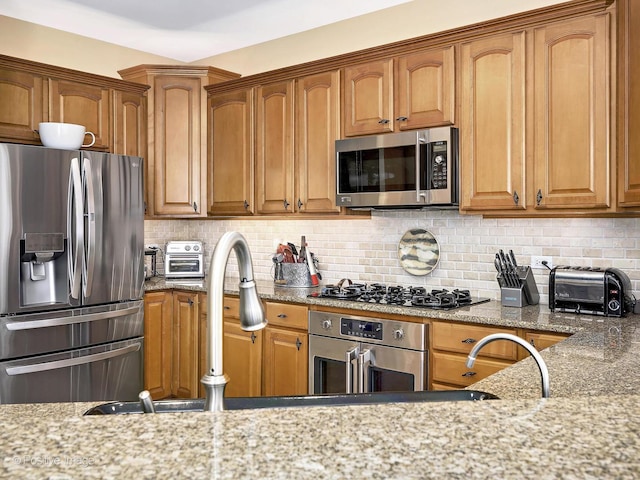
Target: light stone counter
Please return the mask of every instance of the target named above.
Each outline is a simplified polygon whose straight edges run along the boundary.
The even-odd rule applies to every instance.
[[[505,310],[497,301],[453,311],[420,313],[415,309],[348,304],[352,308],[540,330],[575,333],[572,337],[542,352],[551,372],[551,399],[540,399],[540,377],[534,362],[529,358],[469,387],[497,394],[502,400],[475,402],[375,405],[254,410],[207,413],[82,417],[82,413],[96,403],[72,404],[0,405],[0,443],[3,459],[0,478],[42,479],[122,478],[299,479],[344,479],[493,478],[640,479],[640,336],[638,315],[620,319],[553,314],[542,306]],[[307,292],[258,285],[263,299],[304,303],[319,308],[328,302],[306,297]],[[147,285],[147,290],[169,287],[163,281]],[[203,291],[203,286],[172,286]]]

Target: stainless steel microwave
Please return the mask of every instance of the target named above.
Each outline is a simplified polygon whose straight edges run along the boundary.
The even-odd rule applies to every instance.
[[[429,129],[360,137],[339,140],[335,143],[337,166],[337,190],[336,201],[338,206],[351,207],[419,207],[436,206],[445,207],[458,205],[459,186],[458,169],[458,129],[453,127],[439,127]]]

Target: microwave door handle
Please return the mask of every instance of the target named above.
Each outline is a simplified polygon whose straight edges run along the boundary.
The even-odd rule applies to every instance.
[[[416,173],[416,203],[426,203],[427,199],[426,194],[422,192],[422,187],[421,180],[422,182],[421,172],[422,174],[421,166],[422,162],[421,149],[421,144],[427,143],[426,140],[417,135],[416,142],[416,165],[415,169]],[[425,165],[425,173],[427,173],[427,165]],[[425,177],[425,181],[427,180]]]
[[[346,352],[345,358],[346,366],[346,393],[348,394],[353,393],[353,362],[358,357],[359,349],[357,345]]]
[[[79,299],[81,283],[81,254],[83,247],[84,239],[83,232],[82,183],[79,162],[78,158],[71,159],[68,195],[67,225],[68,272],[71,298]]]
[[[371,363],[371,352],[368,348],[358,355],[358,393],[369,393],[370,388],[369,381],[369,375]]]

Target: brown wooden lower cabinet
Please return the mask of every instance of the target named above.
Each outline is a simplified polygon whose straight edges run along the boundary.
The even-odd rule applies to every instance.
[[[478,357],[471,369],[466,366],[467,356],[459,354],[452,354],[441,352],[433,352],[432,357],[432,381],[438,383],[444,383],[462,387],[466,387],[499,371],[509,366],[515,362],[509,361]]]
[[[152,398],[157,399],[171,397],[172,333],[173,303],[173,295],[171,291],[158,291],[144,294],[144,388],[150,392]]]
[[[308,391],[308,376],[307,372],[308,356],[308,338],[307,331],[299,330],[290,330],[273,327],[266,327],[265,332],[263,351],[264,364],[263,369],[263,392],[264,396],[285,395],[306,395]]]
[[[144,386],[151,394],[152,398],[159,399],[172,397],[185,398],[194,398],[198,396],[200,378],[199,373],[199,297],[197,292],[159,291],[146,293],[144,297],[145,322]]]

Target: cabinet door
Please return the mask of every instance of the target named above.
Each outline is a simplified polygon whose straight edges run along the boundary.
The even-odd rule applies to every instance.
[[[545,332],[524,332],[524,339],[539,351],[543,350],[565,339],[569,336],[568,334]],[[523,347],[518,347],[518,358],[522,359],[531,355]]]
[[[513,34],[496,36],[463,44],[461,48],[461,136],[460,140],[461,210],[521,210],[526,208],[525,175],[525,102],[525,32],[517,32]]]
[[[296,156],[295,160],[296,170],[297,191],[295,208],[302,213],[320,213],[339,212],[340,208],[335,205],[336,185],[335,141],[340,135],[340,71],[334,71],[301,78],[297,80],[296,99]]]
[[[198,294],[194,292],[174,292],[173,303],[173,341],[172,364],[172,394],[179,398],[197,398],[199,390],[199,357],[199,324],[200,320],[198,312]]]
[[[202,197],[206,189],[204,168],[206,164],[201,157],[203,147],[201,126],[204,122],[201,116],[205,114],[201,105],[203,92],[200,78],[177,76],[159,76],[154,79],[154,189],[155,194],[154,213],[158,215],[206,216],[206,208],[203,204],[207,199]]]
[[[209,137],[208,147],[209,177],[208,210],[211,215],[249,215],[254,212],[253,189],[254,182],[253,117],[253,89],[249,88],[231,92],[218,94],[208,98]]]
[[[230,320],[225,320],[224,324],[223,355],[223,364],[225,373],[230,378],[225,388],[225,397],[249,397],[261,395],[262,381],[262,357],[263,331],[249,332],[242,330],[238,320],[234,319]]]
[[[151,292],[144,295],[144,338],[145,342],[144,353],[144,388],[149,391],[152,397],[157,400],[171,396],[172,348],[172,333],[173,297],[172,292]]]
[[[344,116],[343,135],[348,136],[354,136],[368,134],[392,132],[394,130],[393,111],[393,60],[389,59],[355,66],[349,66],[344,69],[344,104],[343,108]]]
[[[110,110],[108,88],[63,80],[49,79],[50,110],[50,121],[55,122],[73,123],[85,126],[86,130],[95,134],[95,142],[91,149],[109,150],[111,137],[109,120]],[[90,141],[90,136],[85,136],[85,142]]]
[[[146,99],[144,95],[114,90],[113,93],[113,119],[114,129],[112,153],[124,155],[138,156],[146,159],[147,149],[147,120]]]
[[[601,208],[610,206],[610,173],[610,55],[610,16],[606,13],[534,29],[534,135],[533,192],[536,209],[563,208]]]
[[[447,48],[425,51],[396,58],[395,111],[397,130],[408,130],[433,126],[453,124],[455,108],[455,79],[454,46]]]
[[[6,68],[0,68],[0,140],[4,141],[22,143],[41,143],[36,131],[40,122],[47,121],[47,115],[45,109],[47,102],[45,96],[47,84],[40,75],[16,71]]]
[[[294,194],[293,149],[294,141],[293,122],[294,118],[293,81],[284,82],[257,87],[256,154],[256,197],[258,213],[289,213],[293,211]]]
[[[288,330],[275,327],[267,327],[264,331],[264,354],[263,375],[264,381],[263,394],[267,396],[280,395],[306,395],[308,391],[308,337],[306,331],[298,330]]]
[[[437,384],[443,383],[450,384],[461,387],[465,387],[477,382],[509,366],[515,362],[510,362],[486,358],[478,358],[471,369],[466,366],[467,356],[463,355],[440,352],[433,352],[432,357],[433,361],[432,372],[432,380]]]
[[[618,202],[621,207],[635,207],[640,206],[640,153],[640,92],[640,2],[632,0],[617,1],[619,38],[618,45],[618,112],[618,160],[617,164],[618,180]]]

